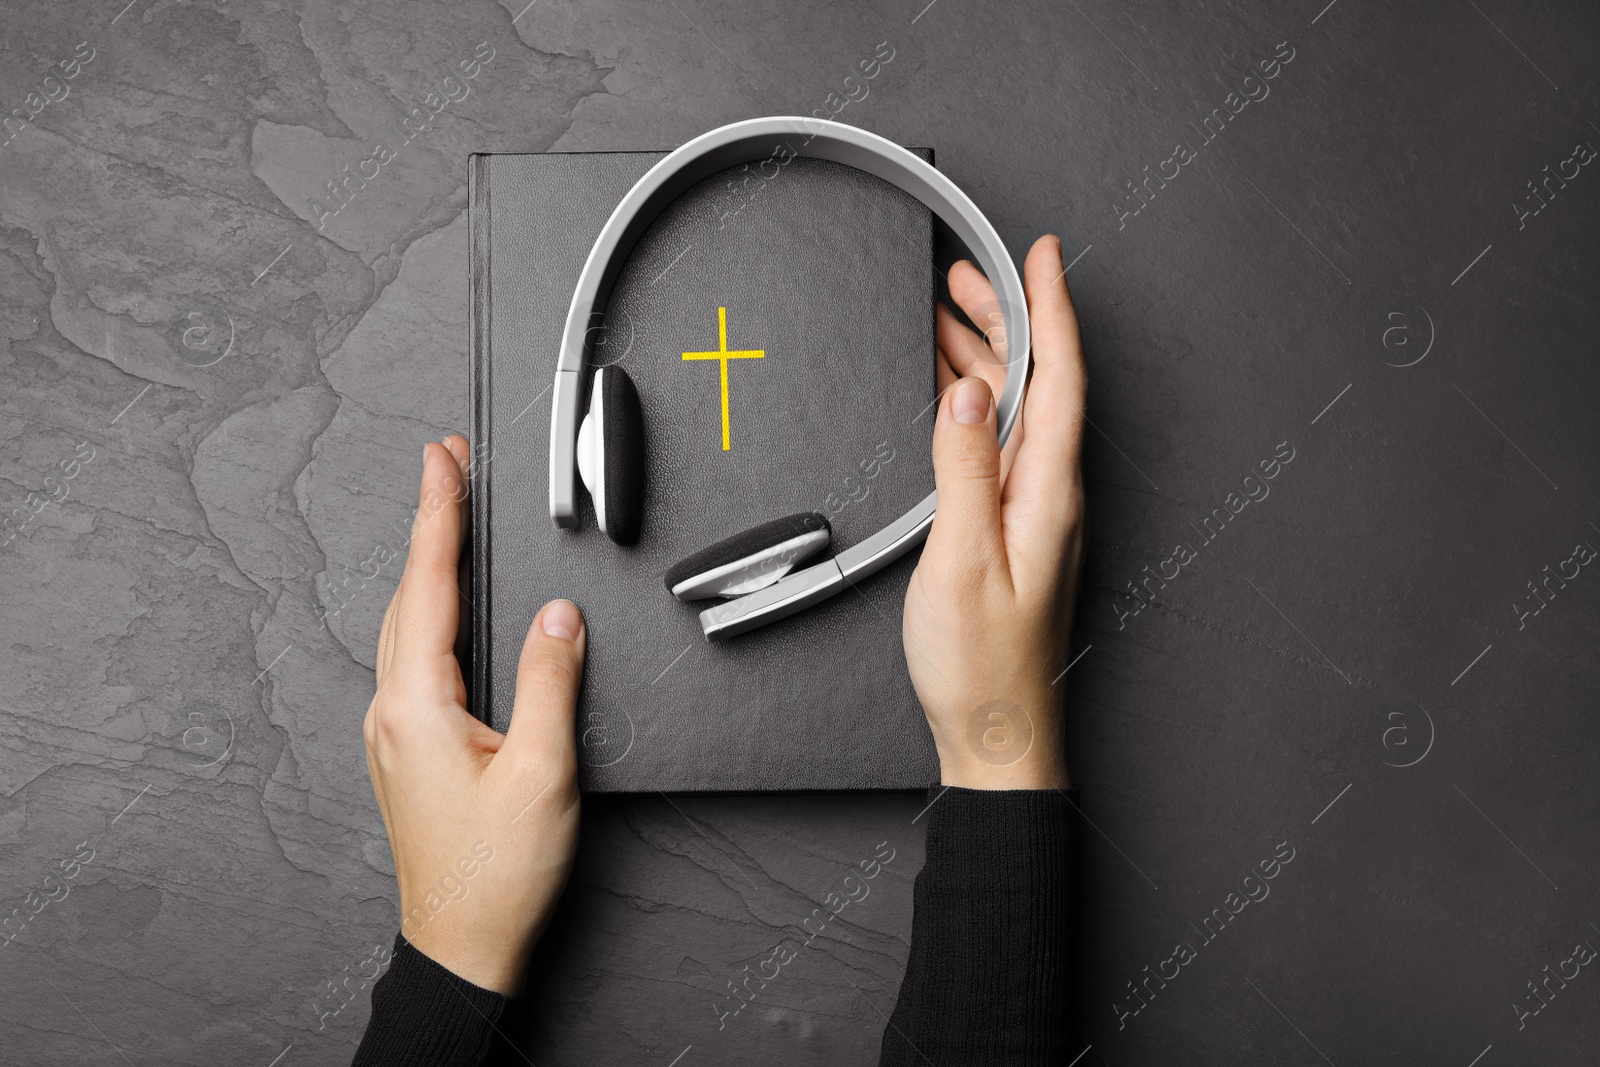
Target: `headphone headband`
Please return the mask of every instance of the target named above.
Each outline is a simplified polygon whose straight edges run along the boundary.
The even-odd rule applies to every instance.
[[[688,141],[653,166],[622,199],[599,234],[578,279],[563,332],[553,388],[549,472],[549,513],[558,527],[575,528],[578,522],[574,478],[583,370],[592,318],[607,307],[611,287],[640,237],[668,204],[701,180],[731,166],[774,157],[786,148],[790,155],[829,160],[870,173],[909,193],[940,217],[970,249],[995,287],[1003,318],[1008,362],[1005,387],[997,402],[997,439],[1005,444],[1020,408],[1029,365],[1030,339],[1023,285],[1008,250],[986,217],[950,179],[911,152],[880,136],[838,122],[798,117],[770,117],[731,123]],[[702,611],[700,618],[708,639],[745,632],[808,607],[889,564],[925,538],[936,509],[934,491],[898,519],[842,554],[794,573],[757,592]],[[787,141],[791,138],[804,138],[798,147]]]

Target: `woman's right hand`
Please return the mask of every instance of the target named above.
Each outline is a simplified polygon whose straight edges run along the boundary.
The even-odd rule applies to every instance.
[[[949,271],[950,294],[972,322],[984,328],[993,345],[959,322],[943,305],[938,310],[938,383],[942,392],[932,443],[939,508],[906,595],[902,633],[910,675],[934,736],[944,784],[983,789],[1067,788],[1059,692],[1053,683],[1065,666],[1081,556],[1084,502],[1079,462],[1087,381],[1077,322],[1065,282],[1059,239],[1047,235],[1033,245],[1023,268],[1034,364],[1022,408],[1003,453],[997,443],[995,401],[1006,379],[1004,331],[993,287],[971,263],[959,262]]]

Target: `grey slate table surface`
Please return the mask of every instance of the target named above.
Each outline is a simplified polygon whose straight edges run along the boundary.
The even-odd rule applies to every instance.
[[[1584,1064],[1600,1042],[1600,981],[1575,945],[1600,945],[1595,774],[1599,579],[1585,546],[1600,546],[1597,333],[1596,8],[1574,2],[980,3],[368,3],[222,0],[0,5],[0,320],[5,336],[0,458],[9,539],[0,550],[0,916],[0,1063],[338,1064],[348,1061],[368,1014],[361,978],[397,923],[391,858],[365,772],[359,723],[370,694],[376,625],[399,571],[422,443],[465,425],[465,164],[469,152],[668,148],[727,120],[838,107],[857,61],[887,40],[897,58],[838,118],[928,146],[1020,251],[1039,232],[1062,232],[1091,367],[1088,561],[1067,687],[1072,765],[1087,815],[1074,1015],[1089,1063]],[[506,1033],[529,1063],[546,1064],[871,1064],[901,977],[926,798],[883,795],[611,798],[589,805],[578,871]],[[720,1031],[713,1004],[883,841],[896,856],[872,888]],[[1245,900],[1247,870],[1291,849],[1264,899]],[[347,205],[327,187],[357,173]]]

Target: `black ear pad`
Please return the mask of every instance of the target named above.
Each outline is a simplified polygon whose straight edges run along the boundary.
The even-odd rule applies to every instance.
[[[665,574],[665,586],[674,596],[685,601],[717,596],[742,595],[776,582],[800,562],[827,546],[831,538],[831,528],[824,515],[814,512],[802,512],[768,522],[720,541],[676,564]]]
[[[636,544],[641,531],[645,496],[645,436],[641,402],[634,383],[620,367],[602,368],[603,378],[602,401],[604,405],[606,430],[605,453],[607,522],[606,533],[618,545]]]
[[[643,416],[638,393],[627,373],[617,366],[599,368],[594,375],[589,413],[580,428],[577,455],[580,476],[591,494],[600,528],[618,545],[631,545],[638,540],[642,524],[645,483],[645,448]]]

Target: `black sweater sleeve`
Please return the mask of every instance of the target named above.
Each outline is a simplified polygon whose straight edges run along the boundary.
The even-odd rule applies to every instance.
[[[1077,790],[985,791],[937,787],[930,793],[925,864],[915,880],[910,954],[896,1007],[883,1036],[880,1067],[918,1067],[927,1063],[1017,1067],[1067,1063],[1067,993],[1072,902],[1078,841]]]
[[[1017,1067],[1064,1063],[1069,934],[1078,830],[1075,791],[982,791],[937,787],[930,793],[925,864],[915,882],[911,952],[897,1004],[883,1038],[880,1067],[918,1067],[927,1063]],[[392,964],[372,989],[372,1016],[351,1067],[476,1067],[486,1055],[507,998],[458,977],[396,935]]]
[[[418,950],[397,933],[390,968],[372,987],[372,1015],[351,1067],[476,1067],[486,1054],[507,998],[459,977]]]

